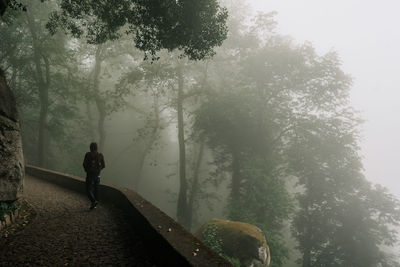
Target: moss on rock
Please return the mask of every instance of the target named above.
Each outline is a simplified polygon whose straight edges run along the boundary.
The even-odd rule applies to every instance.
[[[195,233],[195,236],[206,243],[210,242],[208,235],[207,237],[208,229],[216,229],[215,238],[215,243],[220,245],[222,254],[231,258],[236,258],[240,260],[242,266],[268,266],[270,262],[270,257],[269,248],[263,232],[257,227],[248,223],[225,220],[217,219],[213,219],[203,224]]]

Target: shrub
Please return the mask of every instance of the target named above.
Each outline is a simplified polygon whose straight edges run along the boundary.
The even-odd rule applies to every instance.
[[[5,216],[6,214],[10,214],[16,210],[20,209],[19,205],[18,205],[14,202],[10,203],[4,202],[0,202],[0,221],[4,221],[5,220]]]

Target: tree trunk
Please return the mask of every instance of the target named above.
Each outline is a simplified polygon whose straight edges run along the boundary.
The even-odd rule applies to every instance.
[[[88,133],[91,139],[91,140],[95,140],[95,135],[93,123],[93,117],[91,109],[89,100],[87,100],[86,103],[86,112],[88,119]]]
[[[232,156],[232,179],[230,196],[232,205],[232,209],[229,216],[231,220],[239,220],[241,219],[237,217],[236,207],[236,203],[239,203],[241,198],[240,193],[241,182],[240,165],[239,157],[237,152],[234,152]]]
[[[104,99],[101,97],[99,89],[99,78],[101,70],[102,56],[101,57],[102,49],[102,45],[98,45],[96,50],[95,59],[94,75],[93,79],[94,79],[93,89],[95,96],[95,101],[98,112],[99,117],[98,118],[98,126],[99,142],[98,147],[100,151],[103,151],[106,137],[106,133],[104,128],[104,124],[106,116],[106,112],[105,103]]]
[[[305,248],[303,253],[302,262],[302,267],[311,267],[311,252],[310,248]]]
[[[204,152],[205,142],[203,138],[202,138],[200,142],[200,145],[199,150],[195,164],[194,172],[193,174],[193,178],[190,195],[188,207],[188,221],[187,226],[189,230],[192,228],[193,219],[194,211],[194,205],[197,200],[197,196],[199,191],[199,177],[200,169],[202,162]]]
[[[152,146],[156,139],[155,136],[151,135],[148,140],[143,141],[145,142],[141,153],[140,154],[136,163],[135,174],[134,180],[133,187],[138,193],[139,189],[139,185],[142,177],[143,167],[144,169],[144,163],[148,154],[149,153]]]
[[[104,127],[105,117],[106,119],[105,105],[104,100],[99,97],[97,98],[96,99],[96,104],[99,114],[98,122],[99,142],[99,150],[102,151],[104,150],[105,141],[106,137],[106,132]]]
[[[308,196],[305,200],[305,202],[306,206],[302,208],[304,208],[307,214],[303,214],[305,217],[307,221],[305,225],[306,225],[306,229],[303,229],[304,233],[303,241],[301,242],[303,255],[302,256],[302,267],[311,267],[311,252],[313,241],[312,243],[313,238],[312,235],[313,231],[312,227],[313,223],[311,218],[313,214],[310,214],[309,209],[313,204],[313,200],[309,197],[311,196],[309,194]],[[312,191],[313,189],[312,183],[309,177],[306,181],[306,192],[308,191]]]
[[[184,131],[183,108],[183,102],[184,98],[183,91],[183,80],[182,65],[179,63],[177,70],[178,78],[178,95],[177,99],[178,131],[179,153],[179,177],[180,185],[178,198],[177,209],[177,218],[179,223],[186,227],[187,225],[187,191],[186,168],[185,143],[184,140]]]
[[[48,91],[44,89],[40,89],[40,109],[39,126],[38,147],[38,154],[39,166],[44,167],[46,167],[47,163],[46,156],[46,136],[47,138],[46,130],[47,123],[48,107]]]
[[[40,45],[37,43],[39,42],[36,31],[36,26],[34,21],[29,11],[27,11],[27,23],[32,37],[33,43],[34,62],[36,70],[36,81],[38,88],[39,92],[40,108],[39,123],[38,140],[38,165],[42,167],[46,167],[47,163],[46,157],[47,127],[47,122],[49,101],[48,98],[50,82],[50,67],[49,62],[45,55],[41,53]],[[45,70],[43,75],[42,64],[41,59],[43,59]]]
[[[160,129],[160,112],[159,107],[158,98],[159,97],[155,96],[154,97],[153,105],[154,119],[151,126],[152,129],[149,137],[144,140],[144,146],[142,151],[137,162],[136,169],[136,173],[134,179],[134,188],[137,192],[139,189],[139,184],[142,177],[142,173],[146,157],[150,151],[154,143],[157,139],[157,135]]]
[[[200,187],[199,182],[200,168],[202,163],[204,152],[205,143],[205,139],[204,135],[200,135],[200,142],[199,149],[198,153],[193,172],[193,178],[190,192],[190,196],[188,205],[187,209],[188,217],[187,229],[191,230],[193,222],[193,218],[195,214],[195,204],[198,200],[198,194],[200,190],[199,185]],[[201,87],[202,89],[206,85],[208,74],[208,64],[207,62],[204,71],[204,77],[202,81]]]
[[[3,15],[8,6],[8,2],[9,4],[10,0],[0,0],[0,16],[4,16]]]
[[[302,267],[311,267],[310,262],[310,251],[306,251],[303,255],[303,260]]]

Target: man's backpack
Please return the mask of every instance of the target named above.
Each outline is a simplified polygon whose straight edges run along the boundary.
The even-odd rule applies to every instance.
[[[101,170],[101,164],[99,158],[99,153],[94,154],[94,156],[91,152],[89,155],[88,169],[87,171],[90,173],[99,173]]]

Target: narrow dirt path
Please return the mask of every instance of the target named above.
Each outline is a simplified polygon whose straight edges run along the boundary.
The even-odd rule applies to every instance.
[[[141,238],[129,224],[124,215],[117,207],[100,203],[97,209],[89,211],[89,200],[85,196],[27,175],[25,181],[24,197],[34,208],[37,213],[36,218],[22,231],[11,237],[0,249],[0,266],[141,266],[156,266],[154,260],[156,252],[146,249]]]

